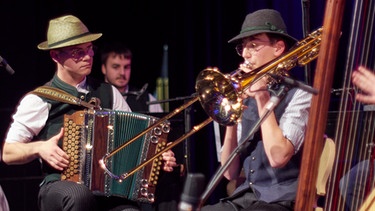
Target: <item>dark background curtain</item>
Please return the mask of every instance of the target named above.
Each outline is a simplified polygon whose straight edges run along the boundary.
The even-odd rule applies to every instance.
[[[51,1],[31,0],[33,1],[0,1],[1,10],[0,55],[5,58],[15,71],[15,75],[9,75],[4,70],[0,72],[1,99],[0,104],[1,119],[0,124],[0,137],[3,139],[18,101],[24,94],[49,80],[55,72],[55,66],[48,53],[37,49],[38,44],[46,40],[46,32],[49,19],[69,13],[77,16],[85,23],[91,32],[103,32],[103,37],[93,43],[99,46],[105,41],[118,40],[127,43],[134,53],[132,77],[131,83],[139,87],[146,83],[150,84],[148,90],[154,92],[156,85],[156,79],[160,76],[162,67],[163,45],[167,44],[169,56],[168,65],[169,88],[170,99],[192,95],[195,91],[195,82],[197,74],[207,67],[218,67],[223,73],[229,73],[236,69],[243,60],[236,53],[233,45],[226,43],[229,39],[238,34],[246,14],[264,8],[276,9],[282,14],[291,35],[300,40],[308,33],[318,28],[323,24],[325,0],[308,1],[304,0],[243,0],[233,1],[213,0],[191,1],[184,0],[144,1],[121,1],[109,0],[96,2],[92,1],[55,0]],[[187,155],[190,163],[189,172],[202,172],[208,181],[219,166],[216,155],[213,126],[211,124],[189,138]],[[34,179],[33,169],[25,167],[2,166],[0,170],[0,181],[6,192],[12,210],[29,210],[30,199],[37,200],[34,196],[27,196],[29,191],[37,192],[38,186],[25,184]],[[347,2],[344,20],[342,42],[339,60],[345,60],[345,42],[348,35],[353,0]],[[199,104],[196,103],[192,107],[190,114],[192,127],[208,117]],[[217,188],[207,202],[214,203],[219,198],[225,196],[225,180]],[[299,78],[311,84],[306,78],[312,78],[313,74],[300,67],[293,71]],[[102,80],[99,58],[96,56],[92,76]],[[180,101],[175,101],[170,104],[171,110],[184,103]],[[337,74],[343,71],[342,63],[337,65]],[[334,86],[339,87],[341,80],[336,80]],[[314,61],[310,68],[314,70]],[[334,95],[331,101],[335,101]]]

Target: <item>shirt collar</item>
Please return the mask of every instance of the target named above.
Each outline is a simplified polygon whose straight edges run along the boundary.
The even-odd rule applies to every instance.
[[[87,87],[86,80],[87,82],[86,76],[81,82],[76,85],[76,88],[78,92],[82,92],[87,94],[89,91],[88,92]]]

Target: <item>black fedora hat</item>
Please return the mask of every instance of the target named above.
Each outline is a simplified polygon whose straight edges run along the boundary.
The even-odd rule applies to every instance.
[[[271,33],[280,35],[284,37],[290,46],[294,45],[298,40],[288,34],[286,26],[279,12],[275,10],[271,9],[261,9],[247,15],[242,25],[241,30],[239,34],[228,41],[230,43],[238,42],[239,41],[246,37],[252,36],[261,33]]]

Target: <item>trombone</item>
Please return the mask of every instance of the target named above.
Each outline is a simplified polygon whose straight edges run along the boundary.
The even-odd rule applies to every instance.
[[[192,135],[211,122],[215,121],[222,125],[227,126],[237,124],[243,112],[241,93],[261,78],[268,74],[288,76],[287,71],[296,66],[304,66],[313,60],[318,57],[320,47],[323,28],[321,27],[313,32],[303,39],[295,44],[289,51],[281,56],[250,72],[244,72],[240,69],[235,70],[232,74],[222,74],[217,67],[208,67],[199,73],[195,85],[196,93],[193,94],[193,98],[167,115],[163,117],[128,141],[111,152],[106,154],[99,162],[102,169],[115,180],[121,181],[127,178],[160,156],[164,153]],[[209,118],[197,125],[190,131],[186,133],[149,159],[145,161],[131,170],[120,175],[116,175],[110,171],[106,166],[107,160],[119,151],[147,133],[152,130],[158,125],[164,122],[179,113],[198,100],[205,111],[209,116]],[[275,84],[278,81],[270,81]]]

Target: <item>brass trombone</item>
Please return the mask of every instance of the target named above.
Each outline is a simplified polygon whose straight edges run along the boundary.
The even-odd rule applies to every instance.
[[[239,69],[235,70],[233,74],[223,74],[216,68],[207,68],[200,72],[197,78],[195,88],[197,92],[193,94],[193,98],[167,115],[160,119],[130,140],[104,156],[99,162],[100,166],[113,178],[120,181],[127,178],[148,164],[156,159],[164,153],[192,135],[214,120],[222,125],[233,125],[237,123],[243,111],[241,94],[254,83],[267,74],[282,75],[287,75],[287,71],[298,65],[303,66],[317,58],[320,48],[322,32],[323,28],[319,28],[297,43],[285,54],[250,72],[246,73]],[[119,151],[147,133],[154,128],[182,111],[197,101],[199,100],[205,112],[209,115],[208,119],[193,127],[193,129],[176,140],[152,157],[131,170],[120,175],[116,175],[109,171],[106,166],[107,160]]]

